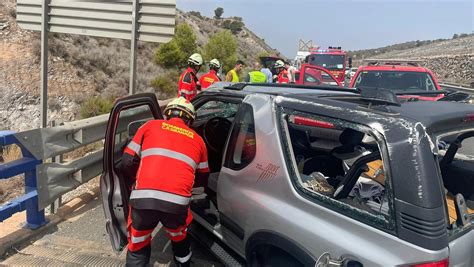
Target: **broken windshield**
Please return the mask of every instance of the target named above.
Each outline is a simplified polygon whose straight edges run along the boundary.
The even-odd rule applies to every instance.
[[[445,188],[449,219],[451,224],[455,223],[458,218],[456,213],[455,200],[457,194],[461,194],[464,198],[468,209],[469,214],[474,215],[474,129],[472,129],[463,133],[447,134],[439,136],[437,141],[439,153],[439,163]],[[472,221],[474,216],[471,216]]]

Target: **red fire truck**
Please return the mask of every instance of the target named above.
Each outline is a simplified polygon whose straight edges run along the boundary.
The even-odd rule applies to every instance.
[[[311,49],[311,54],[306,57],[305,62],[311,65],[319,66],[324,68],[328,70],[335,76],[338,81],[343,84],[345,80],[345,74],[346,66],[352,67],[352,62],[351,58],[348,58],[347,53],[339,47],[328,47],[328,49],[321,49],[318,47]]]

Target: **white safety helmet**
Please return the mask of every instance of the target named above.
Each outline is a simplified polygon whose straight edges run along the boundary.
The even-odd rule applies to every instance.
[[[284,68],[285,66],[284,62],[281,60],[277,60],[274,65],[274,68]]]
[[[220,62],[216,59],[212,59],[209,64],[210,67],[214,67],[218,69],[221,67]]]
[[[188,62],[190,64],[192,64],[196,66],[201,66],[203,64],[203,60],[202,56],[198,53],[195,53],[193,54],[189,57]]]

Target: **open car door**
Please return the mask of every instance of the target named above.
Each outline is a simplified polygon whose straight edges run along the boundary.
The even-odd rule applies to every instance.
[[[120,160],[123,150],[140,126],[150,119],[163,119],[162,114],[156,96],[151,93],[144,93],[130,96],[117,100],[110,114],[106,130],[104,147],[103,162],[103,172],[100,178],[100,184],[101,198],[106,219],[106,228],[110,238],[113,249],[118,253],[122,251],[128,243],[127,238],[127,233],[128,203],[132,185],[130,181],[132,177],[125,177],[119,170]]]
[[[296,80],[296,84],[319,85],[327,85],[342,86],[340,82],[338,82],[334,75],[326,69],[321,67],[307,64],[303,64],[300,70],[298,80]]]

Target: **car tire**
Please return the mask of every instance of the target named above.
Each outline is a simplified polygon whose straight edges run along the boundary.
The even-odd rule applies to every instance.
[[[251,258],[249,266],[256,267],[276,267],[299,266],[304,266],[304,265],[285,251],[275,247],[268,246],[266,247],[262,247],[252,253],[252,258]]]

